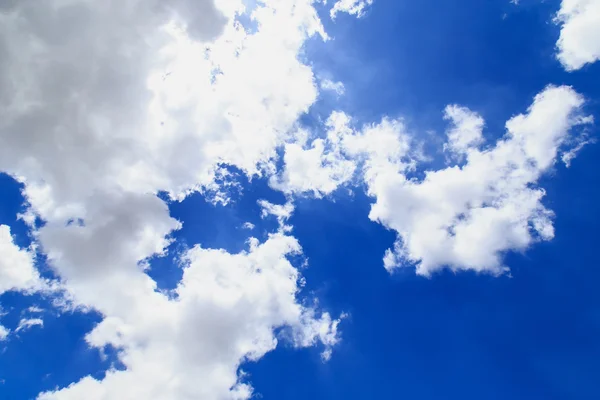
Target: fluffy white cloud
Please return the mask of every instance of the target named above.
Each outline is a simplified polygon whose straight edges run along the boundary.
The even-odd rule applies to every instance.
[[[466,108],[455,105],[450,105],[445,108],[444,115],[444,119],[449,120],[452,126],[447,133],[447,149],[457,154],[463,154],[471,148],[475,147],[483,141],[482,133],[484,125],[484,121],[482,117]]]
[[[261,207],[261,217],[264,218],[271,215],[276,217],[280,223],[283,223],[289,219],[292,215],[295,208],[292,203],[287,203],[283,205],[273,204],[268,201],[264,200],[259,200],[258,203]]]
[[[364,178],[370,195],[376,199],[369,216],[397,232],[398,239],[393,249],[388,250],[384,257],[384,266],[390,270],[405,265],[415,265],[419,274],[428,275],[441,268],[482,271],[498,274],[506,270],[502,262],[502,253],[511,250],[524,250],[535,241],[552,239],[554,232],[551,212],[540,203],[545,191],[536,185],[538,180],[555,162],[561,148],[574,141],[570,135],[571,127],[592,122],[591,118],[580,114],[584,99],[571,88],[550,86],[536,96],[527,113],[515,116],[506,123],[507,134],[492,147],[482,150],[478,148],[484,123],[481,117],[469,110],[455,106],[447,107],[445,115],[451,122],[446,146],[464,153],[466,160],[463,166],[455,165],[435,171],[426,171],[424,179],[418,180],[407,176],[413,167],[410,137],[401,121],[383,120],[380,124],[368,126],[357,133],[350,128],[348,116],[338,113],[331,116],[340,132],[345,132],[341,144],[347,154],[362,158]]]
[[[342,113],[333,113],[328,120],[328,125],[332,126],[337,135],[341,138],[340,142],[345,152],[353,158],[364,161],[366,179],[370,180],[374,174],[382,173],[391,166],[397,167],[408,168],[412,162],[406,157],[411,150],[411,139],[404,134],[405,126],[401,120],[385,118],[378,124],[365,126],[360,132],[352,132],[349,128],[350,118]]]
[[[333,6],[330,12],[330,18],[335,19],[338,13],[343,12],[347,13],[351,15],[355,15],[359,18],[363,16],[366,8],[373,4],[373,0],[338,0]]]
[[[40,290],[44,286],[43,282],[34,266],[34,256],[31,251],[21,248],[14,243],[11,233],[10,227],[6,225],[0,225],[0,294],[11,290],[24,291]]]
[[[571,71],[579,69],[588,63],[592,63],[600,59],[600,0],[562,0],[561,7],[555,19],[561,26],[560,36],[557,43],[558,51],[558,59],[562,63],[566,70]]]
[[[298,347],[323,342],[326,359],[337,339],[337,321],[304,305],[297,296],[300,286],[298,272],[285,257],[301,250],[296,240],[283,229],[261,244],[252,238],[250,250],[239,255],[196,247],[184,255],[184,276],[172,297],[157,290],[157,284],[144,271],[149,257],[162,254],[171,241],[169,235],[181,226],[156,193],[163,190],[180,199],[194,191],[219,191],[215,177],[223,173],[222,164],[235,166],[250,176],[274,172],[277,148],[288,141],[300,115],[316,100],[318,92],[312,70],[297,58],[306,40],[315,35],[327,39],[311,0],[263,0],[249,14],[257,28],[249,32],[235,19],[244,9],[242,0],[166,0],[93,1],[89,0],[1,1],[0,7],[0,170],[22,181],[29,208],[27,218],[39,243],[73,303],[98,310],[105,318],[87,337],[92,347],[116,346],[126,371],[110,370],[102,381],[88,377],[67,387],[39,395],[41,399],[246,399],[252,391],[238,370],[244,362],[257,359],[276,346],[275,330],[283,329]],[[22,264],[29,260],[27,252],[10,247],[9,232],[0,231],[2,242]],[[36,215],[45,222],[41,227],[34,224]],[[19,285],[29,281],[19,275]]]
[[[270,180],[270,186],[289,194],[310,192],[316,197],[330,194],[341,185],[349,181],[352,177],[356,166],[353,161],[345,159],[340,152],[339,137],[335,131],[330,129],[326,138],[316,138],[308,146],[305,139],[286,144],[284,148],[284,168],[277,175],[273,175]],[[309,135],[298,135],[305,137]]]
[[[297,55],[306,39],[315,34],[325,35],[310,0],[270,1],[254,10],[252,15],[259,28],[252,34],[233,21],[242,3],[234,0],[219,2],[220,11],[214,10],[214,15],[189,13],[189,1],[157,2],[156,6],[140,0],[122,2],[52,1],[40,5],[30,0],[15,3],[1,14],[0,77],[3,90],[0,96],[0,134],[4,143],[0,152],[0,169],[27,182],[26,193],[33,209],[45,219],[79,218],[97,191],[118,190],[146,193],[166,190],[177,196],[210,185],[220,163],[237,166],[249,174],[259,174],[273,169],[272,158],[300,114],[314,102],[317,92],[311,68],[298,61]],[[191,39],[182,27],[194,27],[194,37],[213,37],[217,29],[210,24],[205,35],[198,31],[205,25],[193,25],[197,18],[223,21],[222,13],[231,21],[219,29],[224,31],[213,43],[200,43]],[[213,6],[199,6],[210,1],[192,2],[201,9],[213,10]]]
[[[351,119],[345,113],[336,111],[331,114],[325,123],[327,137],[315,139],[307,146],[308,133],[296,135],[296,141],[285,145],[284,162],[283,170],[271,177],[270,186],[290,194],[312,193],[317,198],[331,193],[341,186],[353,180],[359,163],[364,162],[366,177],[379,172],[392,164],[398,165],[406,161],[406,167],[413,167],[414,162],[405,156],[409,153],[411,145],[410,139],[405,135],[398,136],[398,132],[404,129],[402,121],[385,118],[379,124],[366,127],[360,132],[356,132],[350,127]]]
[[[85,399],[96,400],[129,399],[246,399],[252,395],[252,387],[241,380],[238,369],[243,362],[258,360],[267,352],[275,348],[278,340],[274,333],[275,328],[287,327],[287,337],[297,346],[309,346],[320,340],[325,346],[325,358],[338,340],[337,323],[328,314],[316,315],[314,310],[300,305],[297,300],[300,278],[299,273],[285,257],[301,251],[295,238],[281,234],[273,234],[264,244],[252,239],[249,251],[232,255],[222,250],[205,249],[197,246],[186,252],[182,260],[184,271],[183,278],[175,290],[176,300],[171,300],[151,288],[131,287],[131,294],[110,287],[109,282],[102,282],[105,297],[118,296],[103,303],[107,307],[114,307],[105,319],[87,337],[89,344],[101,348],[106,345],[115,346],[121,350],[120,358],[127,368],[123,371],[111,370],[102,381],[88,377],[62,390],[42,394],[38,399]],[[101,274],[97,279],[112,281]]]

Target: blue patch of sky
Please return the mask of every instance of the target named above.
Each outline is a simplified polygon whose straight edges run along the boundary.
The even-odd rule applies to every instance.
[[[409,127],[416,132],[436,131],[441,133],[446,127],[441,115],[446,105],[456,103],[469,107],[478,112],[486,119],[488,134],[497,137],[504,133],[504,122],[512,116],[525,110],[534,96],[548,84],[569,84],[591,99],[590,111],[599,111],[597,98],[600,91],[600,81],[589,76],[599,76],[600,67],[597,63],[586,67],[581,71],[566,73],[555,57],[555,45],[560,28],[552,22],[553,15],[559,10],[560,2],[556,0],[515,5],[503,0],[484,1],[468,0],[460,3],[434,0],[408,1],[378,0],[363,19],[339,16],[344,19],[333,22],[323,16],[326,29],[334,39],[330,42],[310,41],[307,46],[307,55],[317,71],[325,71],[345,84],[347,94],[339,107],[363,122],[376,122],[384,115],[404,117]]]
[[[23,220],[18,218],[18,215],[24,213],[26,209],[21,191],[23,186],[10,176],[6,174],[0,174],[0,188],[1,186],[0,197],[0,224],[9,226],[13,235],[15,243],[21,247],[27,247],[31,245],[31,239],[28,234],[29,230]]]
[[[38,295],[26,296],[11,292],[0,296],[0,303],[7,314],[1,318],[2,324],[12,331],[8,339],[0,344],[0,391],[2,399],[31,399],[36,397],[38,393],[66,386],[88,375],[101,379],[110,368],[123,368],[116,355],[116,350],[108,347],[101,352],[97,349],[91,349],[85,340],[85,335],[93,329],[102,319],[100,315],[94,312],[63,312],[53,307],[50,299]],[[35,326],[15,332],[21,318],[39,318],[43,320],[43,327]],[[38,312],[27,312],[28,307],[38,307],[44,311]]]

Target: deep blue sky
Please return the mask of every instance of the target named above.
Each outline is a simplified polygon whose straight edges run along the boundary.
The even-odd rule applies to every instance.
[[[381,265],[382,254],[392,245],[395,235],[367,219],[371,200],[357,189],[352,197],[342,190],[328,199],[301,199],[290,222],[309,260],[309,268],[301,270],[308,281],[303,294],[319,298],[321,306],[335,315],[345,311],[351,315],[341,325],[343,340],[328,363],[322,364],[318,349],[296,350],[282,346],[259,362],[243,366],[257,392],[265,399],[411,399],[504,400],[600,399],[600,260],[596,235],[600,213],[600,148],[597,144],[586,147],[567,170],[561,163],[540,185],[548,190],[543,204],[555,212],[556,239],[534,246],[523,254],[509,254],[506,259],[512,276],[494,277],[469,273],[442,272],[426,280],[407,269],[390,276]],[[485,116],[488,137],[498,137],[508,117],[524,111],[536,93],[549,83],[572,85],[588,99],[587,112],[600,116],[600,62],[568,74],[554,58],[558,27],[550,22],[560,2],[523,0],[518,7],[505,0],[427,0],[413,1],[377,0],[362,20],[340,14],[337,25],[323,18],[334,43],[310,42],[305,53],[317,70],[345,83],[347,93],[336,106],[366,122],[378,121],[382,115],[403,116],[414,132],[443,131],[442,109],[451,102],[468,106]],[[43,330],[33,328],[0,348],[0,399],[32,399],[38,392],[67,384],[89,374],[101,374],[115,359],[109,355],[104,361],[95,350],[87,349],[82,338],[99,320],[98,315],[77,313],[58,316],[46,311]],[[241,192],[229,206],[212,206],[198,194],[171,206],[172,215],[186,222],[169,257],[153,261],[150,273],[164,290],[174,287],[181,274],[171,261],[183,244],[225,248],[230,251],[243,250],[248,232],[239,228],[246,220],[256,224],[258,237],[276,226],[272,221],[262,221],[256,200],[264,198],[283,203],[284,196],[269,189],[265,181],[244,182]],[[0,179],[0,223],[11,225],[20,245],[29,244],[25,227],[14,219],[22,204],[18,185],[5,176]],[[1,323],[14,330],[22,310],[33,304],[44,305],[41,299],[5,293],[0,302],[9,313]],[[308,119],[326,116],[332,104],[325,98],[314,107]]]

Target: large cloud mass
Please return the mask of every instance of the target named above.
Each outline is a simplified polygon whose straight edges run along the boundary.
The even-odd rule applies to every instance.
[[[323,342],[327,358],[337,340],[337,321],[302,304],[297,296],[302,280],[286,256],[300,252],[299,243],[282,229],[263,243],[252,238],[248,252],[237,254],[195,247],[183,255],[184,277],[172,294],[158,292],[156,283],[144,272],[145,260],[166,250],[170,234],[181,226],[156,193],[165,191],[180,199],[192,191],[220,190],[214,180],[225,173],[221,165],[235,166],[249,175],[268,173],[273,170],[277,147],[285,141],[300,115],[316,100],[317,92],[311,68],[299,61],[298,55],[306,39],[317,34],[327,38],[310,0],[263,1],[250,13],[255,29],[249,32],[235,18],[245,10],[241,1],[180,0],[160,1],[23,0],[0,3],[0,170],[23,182],[29,209],[25,218],[73,303],[101,311],[105,319],[86,337],[91,347],[115,346],[125,370],[110,370],[101,381],[88,377],[65,388],[41,394],[39,399],[246,399],[253,393],[250,385],[243,382],[238,369],[244,361],[257,359],[277,345],[276,331],[283,327],[290,341],[299,347]],[[0,239],[14,262],[0,268],[11,280],[2,280],[7,289],[35,287],[37,278],[29,253],[14,247],[7,227],[2,227]]]
[[[354,170],[365,183],[369,194],[376,200],[371,209],[370,218],[397,232],[398,240],[384,257],[384,265],[389,270],[408,265],[416,265],[417,273],[427,275],[446,266],[454,270],[472,270],[497,274],[507,270],[502,260],[503,252],[524,250],[536,241],[552,239],[554,232],[551,211],[545,208],[541,201],[546,192],[536,184],[545,172],[553,166],[559,155],[567,165],[587,141],[584,132],[572,132],[574,127],[591,123],[593,118],[582,114],[583,98],[570,87],[549,86],[536,96],[526,114],[517,115],[506,122],[506,134],[494,144],[484,145],[483,129],[486,121],[475,112],[457,105],[448,105],[444,111],[444,117],[450,123],[444,148],[449,166],[443,169],[426,171],[422,179],[415,178],[413,173],[423,160],[416,137],[408,131],[402,120],[385,118],[381,122],[354,129],[351,117],[342,112],[333,112],[327,122],[327,136],[302,146],[286,146],[283,173],[272,184],[289,192],[314,192],[319,195],[328,194],[351,179]]]
[[[91,295],[103,296],[106,300],[94,299],[95,306],[103,310],[107,317],[87,337],[88,343],[99,348],[109,345],[121,348],[121,359],[127,370],[110,370],[102,381],[87,377],[65,389],[42,394],[39,399],[83,399],[98,400],[121,399],[247,399],[252,393],[251,386],[238,380],[238,368],[244,360],[257,360],[277,345],[274,328],[288,326],[290,339],[296,346],[308,346],[320,341],[329,347],[337,342],[337,321],[332,321],[328,314],[317,317],[312,310],[297,303],[299,273],[285,257],[301,250],[295,238],[276,233],[263,243],[252,239],[249,251],[238,254],[195,247],[183,256],[184,276],[175,291],[176,301],[151,290],[151,282],[141,274],[121,277],[129,280],[129,291],[122,290],[124,284],[116,274],[102,274],[95,279],[96,285],[87,284],[89,291],[101,289],[105,292]]]
[[[536,96],[527,113],[515,116],[506,123],[506,134],[494,144],[481,148],[484,120],[474,112],[458,106],[446,107],[445,118],[451,122],[446,149],[465,158],[465,163],[452,165],[444,169],[427,171],[421,180],[409,177],[415,158],[410,152],[410,136],[401,122],[391,123],[385,120],[380,124],[368,127],[344,140],[344,146],[352,153],[362,153],[364,158],[364,177],[370,195],[376,199],[369,217],[398,232],[398,242],[384,257],[385,267],[391,270],[403,265],[416,265],[418,274],[428,275],[443,267],[459,270],[485,271],[497,274],[506,270],[502,260],[503,253],[510,250],[520,251],[529,247],[534,241],[551,239],[554,234],[551,211],[545,208],[541,201],[546,192],[536,185],[541,176],[554,164],[561,148],[578,145],[583,138],[570,135],[573,127],[592,122],[592,118],[583,116],[581,108],[585,100],[571,88],[549,86]],[[340,129],[349,129],[346,119]],[[373,143],[388,143],[376,148]]]

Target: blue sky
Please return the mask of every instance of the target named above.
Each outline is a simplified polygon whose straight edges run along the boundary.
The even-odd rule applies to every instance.
[[[600,101],[600,1],[468,0],[462,2],[373,0],[322,3],[305,0],[251,2],[178,0],[159,7],[151,1],[127,0],[122,4],[95,5],[76,0],[70,8],[52,0],[40,15],[29,1],[0,7],[0,50],[0,86],[8,88],[0,98],[0,249],[0,398],[9,400],[216,399],[600,399],[600,273],[595,231],[600,217],[598,125]]]

